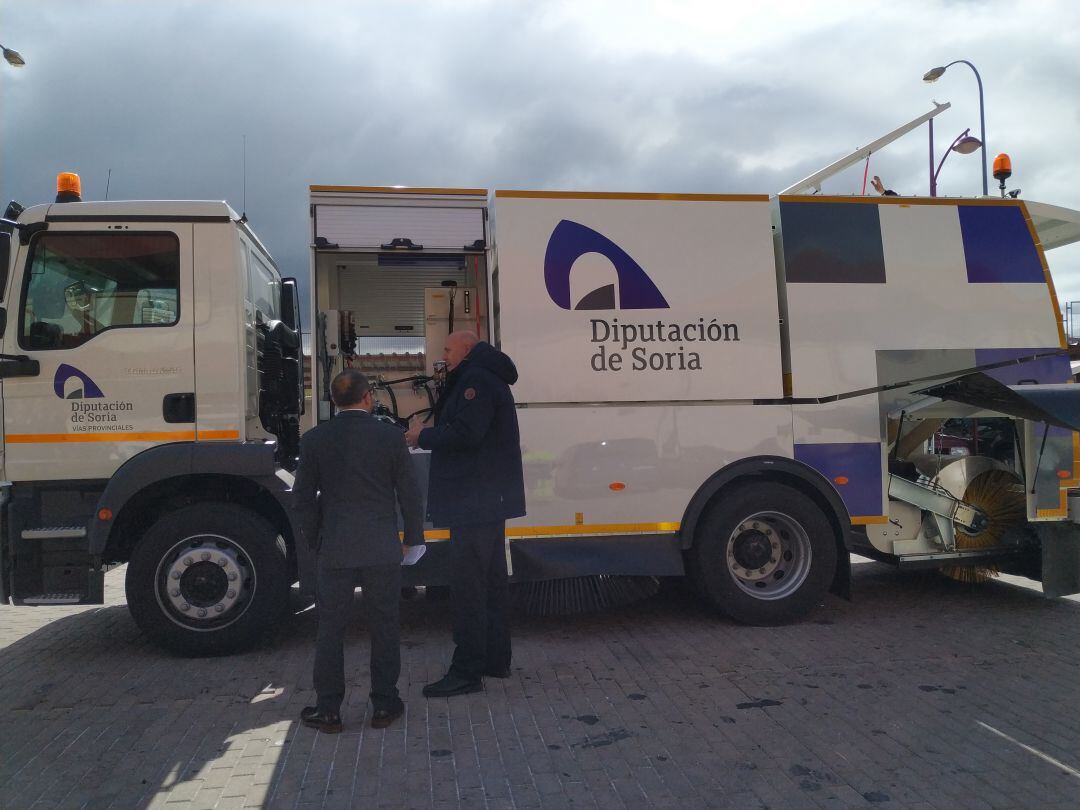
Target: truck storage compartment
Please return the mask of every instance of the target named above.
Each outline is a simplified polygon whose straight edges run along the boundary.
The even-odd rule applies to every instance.
[[[479,190],[392,189],[312,187],[312,217],[315,318],[313,355],[318,358],[314,396],[318,403],[311,425],[332,415],[328,384],[339,371],[352,367],[364,371],[376,386],[377,408],[402,420],[433,407],[430,385],[424,385],[442,356],[446,336],[452,331],[469,329],[488,340],[488,285],[486,192]]]

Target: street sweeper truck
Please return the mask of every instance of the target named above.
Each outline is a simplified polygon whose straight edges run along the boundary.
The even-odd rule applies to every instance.
[[[1080,213],[1018,200],[599,193],[468,189],[314,186],[310,187],[311,385],[305,398],[299,298],[246,222],[222,202],[63,202],[9,211],[0,240],[4,486],[0,493],[0,597],[20,605],[100,603],[104,569],[125,562],[129,606],[139,626],[162,644],[190,654],[234,650],[254,642],[283,615],[292,582],[309,580],[310,554],[298,537],[289,500],[299,432],[333,416],[328,381],[345,366],[363,369],[377,384],[376,416],[399,425],[430,412],[440,384],[439,358],[448,332],[470,328],[515,359],[528,514],[507,524],[507,563],[518,587],[545,596],[551,609],[600,603],[620,589],[644,588],[663,577],[689,576],[705,601],[743,623],[770,624],[800,619],[831,590],[846,592],[852,551],[904,566],[934,566],[974,579],[1002,569],[1036,577],[1050,596],[1080,591],[1080,529],[1071,493],[1078,481],[1080,411],[1045,251],[1080,237]],[[406,574],[413,584],[445,585],[448,532],[432,526],[428,554]],[[427,454],[416,451],[412,459],[426,484]],[[966,437],[946,448],[941,435]]]

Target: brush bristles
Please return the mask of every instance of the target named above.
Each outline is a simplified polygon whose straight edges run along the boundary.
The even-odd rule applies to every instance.
[[[598,575],[545,581],[521,583],[513,586],[512,591],[515,607],[532,616],[568,615],[594,612],[604,609],[624,605],[650,597],[659,591],[659,580],[654,577],[642,577]]]
[[[1004,470],[990,470],[973,479],[964,494],[963,500],[987,514],[988,525],[982,532],[972,535],[958,530],[955,534],[957,550],[988,548],[999,545],[1007,529],[1022,523],[1026,516],[1026,503],[1020,482],[1014,473]],[[941,570],[948,576],[958,581],[977,584],[997,575],[997,568],[984,566],[951,566]]]

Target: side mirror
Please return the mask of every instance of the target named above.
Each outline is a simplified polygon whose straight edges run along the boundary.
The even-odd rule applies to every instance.
[[[289,328],[298,333],[301,331],[300,303],[297,281],[293,278],[287,278],[282,280],[282,320]]]

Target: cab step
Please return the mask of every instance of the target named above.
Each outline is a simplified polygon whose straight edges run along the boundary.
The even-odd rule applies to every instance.
[[[19,600],[24,605],[76,605],[82,603],[85,599],[84,595],[77,593],[47,593],[43,594],[25,597]]]

